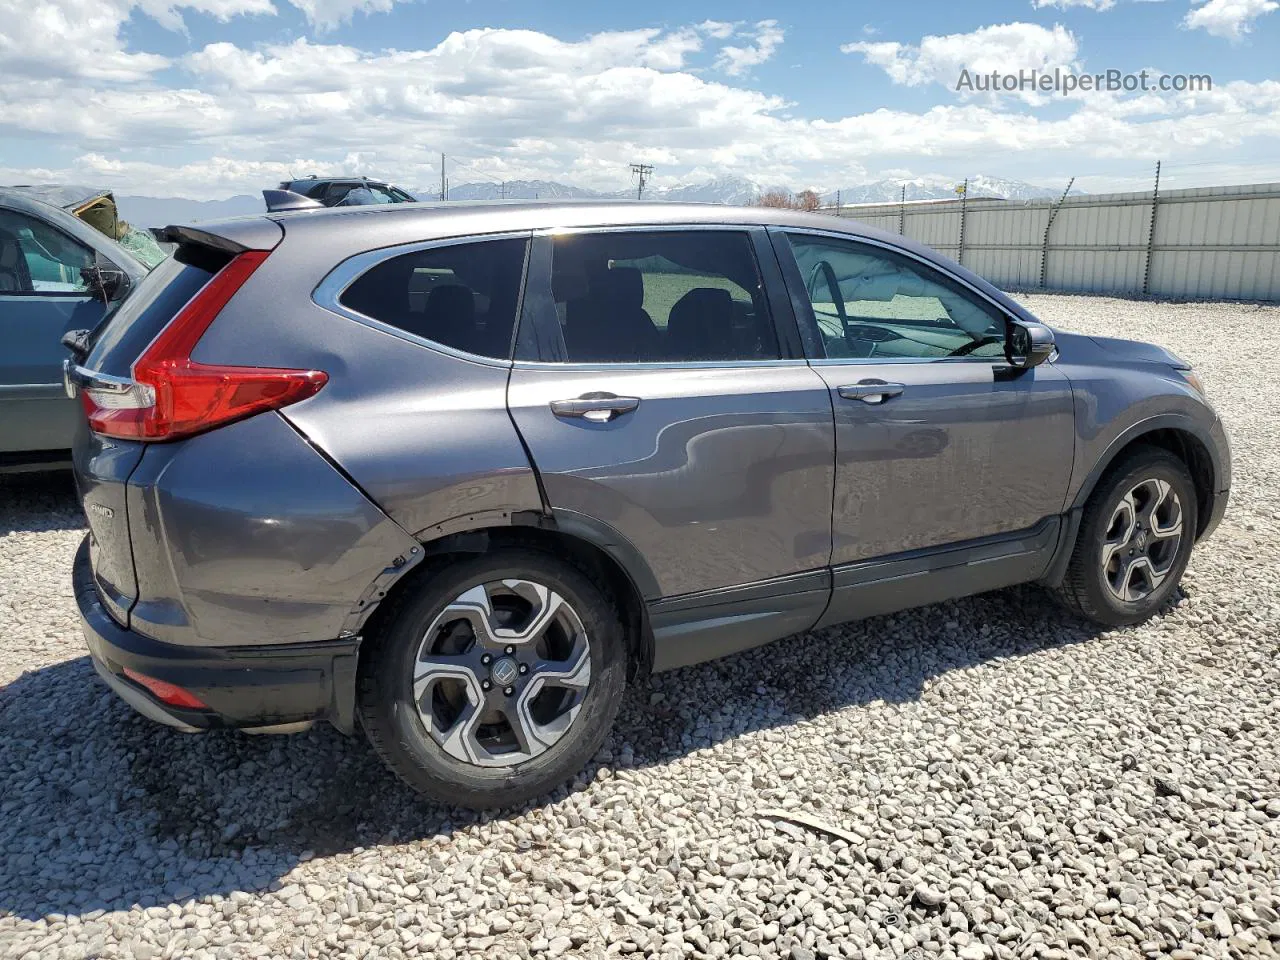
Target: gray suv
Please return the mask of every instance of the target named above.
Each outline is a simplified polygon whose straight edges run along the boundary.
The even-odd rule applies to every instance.
[[[637,203],[411,205],[289,212],[167,230],[176,247],[66,364],[66,381],[86,413],[73,461],[91,533],[75,562],[74,585],[93,662],[105,681],[142,714],[187,731],[224,727],[288,733],[324,719],[348,734],[361,725],[379,754],[412,788],[451,803],[479,808],[524,802],[571,778],[601,745],[629,681],[829,625],[1030,581],[1048,584],[1075,613],[1110,627],[1143,621],[1173,596],[1194,544],[1220,521],[1231,478],[1226,435],[1188,364],[1155,345],[1053,332],[999,290],[927,248],[844,220],[788,211]]]

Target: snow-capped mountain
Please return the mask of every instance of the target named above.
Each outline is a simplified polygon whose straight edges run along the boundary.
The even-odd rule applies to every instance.
[[[495,199],[504,196],[509,199],[627,199],[635,196],[634,189],[603,192],[553,181],[507,181],[505,191],[497,182],[466,183],[449,189],[452,200]],[[839,192],[841,204],[892,202],[900,200],[904,184],[908,200],[955,199],[956,187],[963,181],[940,176],[927,175],[903,179],[884,179],[842,188]],[[776,188],[742,177],[724,177],[706,181],[647,188],[645,198],[650,200],[742,204],[751,204],[763,193]],[[1062,188],[1041,186],[1013,179],[980,175],[969,178],[968,197],[999,197],[1015,201],[1058,197]],[[835,204],[838,191],[832,190],[822,194],[823,204]],[[435,199],[437,195],[424,189],[419,195],[424,199]]]
[[[901,179],[884,179],[842,188],[839,192],[839,201],[844,204],[896,202],[902,199],[902,190],[905,185],[907,200],[955,199],[959,195],[957,189],[964,181],[940,176],[925,176]],[[1015,201],[1058,198],[1063,188],[1044,187],[1018,180],[979,175],[968,178],[968,198],[985,197],[998,197]],[[823,204],[834,204],[837,200],[837,192],[833,190],[823,195]]]
[[[592,199],[608,196],[597,191],[547,180],[514,180],[501,184],[494,182],[474,182],[449,187],[449,200],[544,199]],[[422,200],[438,200],[440,195],[429,187],[414,191],[415,196]]]
[[[627,199],[635,196],[634,188],[612,191],[599,191],[554,181],[538,180],[516,180],[501,184],[494,182],[473,182],[450,187],[449,200],[530,199]],[[743,178],[727,177],[702,182],[646,188],[645,198],[652,200],[741,204],[751,203],[760,195],[761,187],[754,182]],[[438,193],[433,193],[429,187],[414,193],[423,200],[438,199]]]

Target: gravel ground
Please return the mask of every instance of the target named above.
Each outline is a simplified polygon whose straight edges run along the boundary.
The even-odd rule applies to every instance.
[[[1101,633],[1060,613],[1038,589],[1021,588],[794,638],[763,650],[657,678],[629,694],[614,735],[579,781],[546,804],[501,817],[461,815],[417,800],[382,769],[367,746],[326,729],[288,738],[174,734],[136,716],[92,676],[74,618],[68,572],[82,524],[65,480],[0,480],[0,955],[8,957],[251,957],[672,956],[863,957],[1276,956],[1280,939],[1280,307],[1163,304],[1038,294],[1023,299],[1044,318],[1063,327],[1157,340],[1195,362],[1233,434],[1237,470],[1231,508],[1218,533],[1195,553],[1178,608],[1141,628]]]

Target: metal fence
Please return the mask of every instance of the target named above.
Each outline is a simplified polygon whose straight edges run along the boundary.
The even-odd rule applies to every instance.
[[[931,246],[999,286],[1007,288],[1150,295],[1173,298],[1280,300],[1280,183],[1160,191],[1072,196],[1064,200],[1012,201],[979,198],[844,206],[837,213],[888,231],[900,233]]]

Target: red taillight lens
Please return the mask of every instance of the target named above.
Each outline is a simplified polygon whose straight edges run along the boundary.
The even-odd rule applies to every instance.
[[[207,704],[188,691],[178,686],[138,672],[125,667],[124,672],[125,676],[142,686],[163,702],[175,707],[195,709],[209,709]]]
[[[81,401],[92,429],[99,434],[121,438],[157,441],[179,439],[270,409],[276,409],[314,395],[328,380],[323,371],[202,364],[191,360],[192,351],[219,312],[268,256],[268,251],[247,251],[236,256],[178,313],[133,365],[133,385],[125,391],[81,390]]]

